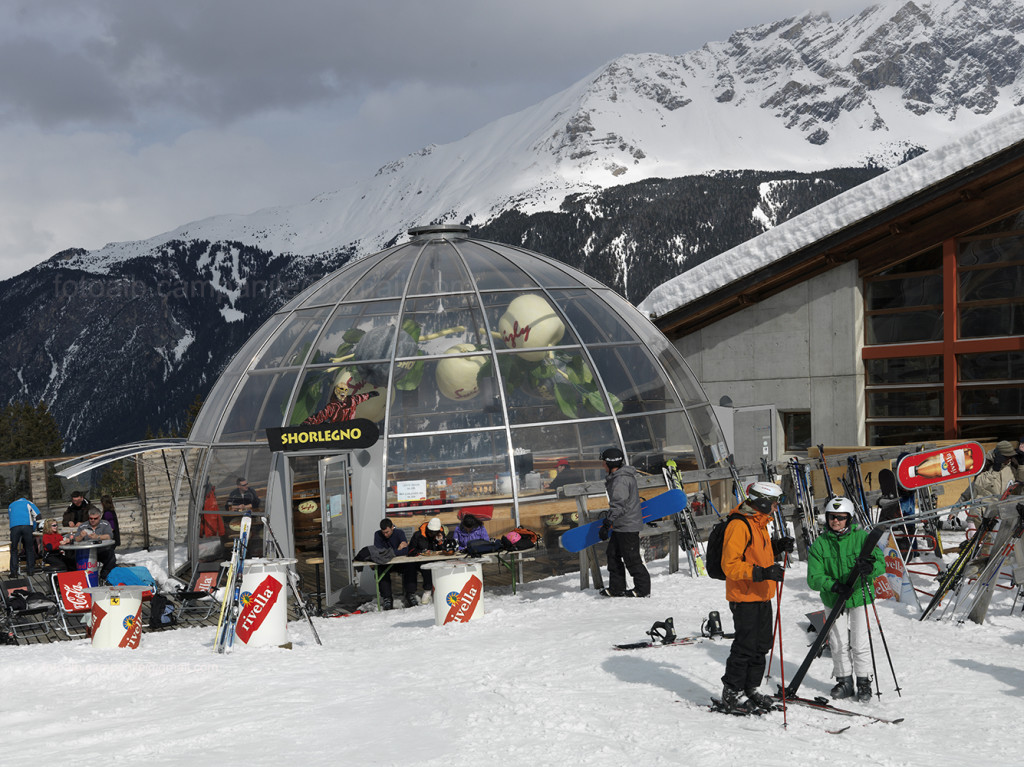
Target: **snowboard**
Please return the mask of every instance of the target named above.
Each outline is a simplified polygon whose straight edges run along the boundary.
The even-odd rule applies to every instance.
[[[642,502],[643,523],[647,524],[679,512],[688,505],[688,500],[685,492],[679,489],[672,489]],[[563,533],[560,538],[560,544],[563,549],[570,552],[578,552],[600,542],[600,530],[603,520],[599,519],[568,530]]]
[[[879,471],[878,478],[882,497],[887,498],[899,498],[899,491],[895,473],[890,469],[883,469]]]

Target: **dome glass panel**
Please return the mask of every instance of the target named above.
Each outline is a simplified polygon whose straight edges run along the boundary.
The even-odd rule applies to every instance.
[[[410,532],[434,514],[449,526],[471,507],[481,516],[492,539],[522,523],[544,534],[555,572],[578,568],[578,558],[557,551],[557,534],[578,522],[578,503],[553,481],[568,460],[576,483],[595,482],[585,495],[600,494],[604,472],[599,453],[616,444],[631,462],[658,475],[663,461],[673,457],[682,468],[709,468],[726,458],[725,445],[711,406],[678,352],[650,322],[614,292],[577,270],[531,251],[470,238],[463,227],[413,229],[411,240],[348,264],[283,306],[241,349],[212,388],[192,429],[191,442],[204,448],[190,508],[190,557],[227,558],[223,539],[203,539],[198,520],[207,513],[227,514],[228,496],[239,477],[246,477],[265,505],[268,524],[285,550],[342,541],[355,550],[369,544],[383,516]],[[346,433],[353,418],[374,425],[367,447],[348,449],[313,444],[271,453],[267,429],[309,434],[320,428]],[[319,473],[334,458],[347,468],[347,492],[323,485]],[[199,491],[208,485],[216,489],[209,497]]]

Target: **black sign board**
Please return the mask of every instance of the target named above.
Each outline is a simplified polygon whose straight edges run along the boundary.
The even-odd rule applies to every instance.
[[[379,431],[375,423],[367,419],[355,419],[341,422],[266,429],[270,450],[274,452],[305,451],[319,449],[338,451],[369,448],[379,440]]]

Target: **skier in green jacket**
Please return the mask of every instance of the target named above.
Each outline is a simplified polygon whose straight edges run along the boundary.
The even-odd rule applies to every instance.
[[[876,546],[870,554],[860,557],[868,532],[854,524],[854,504],[847,498],[837,497],[830,500],[825,507],[826,529],[813,543],[808,553],[807,578],[809,587],[818,591],[826,608],[831,609],[838,603],[844,585],[855,570],[860,575],[843,608],[843,612],[830,629],[828,640],[833,660],[833,669],[837,682],[831,691],[832,698],[849,698],[855,696],[862,702],[870,701],[872,694],[870,673],[871,663],[866,606],[874,601],[874,579],[885,572],[882,550]],[[856,691],[852,682],[856,674]]]

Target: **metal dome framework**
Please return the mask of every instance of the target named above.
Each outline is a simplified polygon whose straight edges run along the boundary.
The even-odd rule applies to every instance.
[[[728,451],[708,399],[675,348],[642,314],[608,287],[555,260],[524,249],[470,238],[466,227],[440,226],[411,229],[411,240],[349,264],[311,286],[275,313],[233,358],[209,394],[188,439],[199,451],[188,522],[190,559],[200,556],[200,515],[215,508],[208,500],[242,476],[265,489],[269,523],[285,550],[296,542],[291,509],[300,480],[326,452],[284,458],[267,448],[266,429],[328,418],[338,407],[345,416],[375,421],[382,436],[375,447],[351,457],[347,487],[355,511],[351,527],[356,548],[366,543],[381,518],[409,513],[398,484],[407,480],[425,491],[414,512],[442,515],[468,505],[488,504],[495,512],[487,527],[493,538],[517,524],[537,525],[556,495],[543,481],[559,458],[568,458],[587,480],[603,477],[598,458],[603,448],[617,444],[634,464],[652,456],[673,457],[682,467],[709,468],[724,460]],[[370,390],[380,394],[361,402]]]

